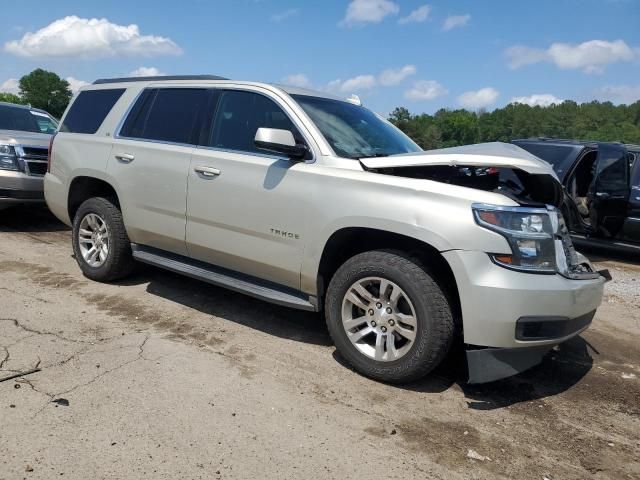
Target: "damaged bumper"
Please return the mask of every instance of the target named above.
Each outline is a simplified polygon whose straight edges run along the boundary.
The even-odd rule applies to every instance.
[[[485,383],[508,377],[522,372],[541,363],[544,357],[554,346],[580,333],[588,328],[595,314],[595,310],[584,315],[572,319],[563,317],[522,317],[516,321],[515,335],[518,340],[532,342],[554,341],[556,343],[514,348],[486,348],[469,346],[466,352],[468,371],[469,375],[468,382],[472,384]]]
[[[589,326],[602,299],[605,280],[609,278],[608,272],[602,272],[595,278],[579,280],[569,279],[557,274],[545,275],[517,272],[495,265],[484,252],[457,250],[442,253],[452,267],[458,288],[463,322],[464,343],[469,346],[467,355],[470,383],[484,383],[519,373],[539,363],[551,348],[579,334]]]

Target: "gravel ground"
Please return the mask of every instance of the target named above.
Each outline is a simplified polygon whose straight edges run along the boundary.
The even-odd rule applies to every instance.
[[[142,265],[131,279],[106,286],[84,279],[71,256],[70,233],[45,211],[23,210],[0,212],[0,379],[36,367],[38,372],[0,383],[0,479],[34,478],[225,478],[332,478],[535,479],[640,479],[640,301],[639,297],[640,263],[590,252],[600,268],[609,268],[614,278],[591,328],[547,357],[541,365],[513,378],[475,387],[465,384],[460,351],[454,351],[441,369],[422,381],[400,387],[372,382],[352,372],[335,352],[319,315],[288,310]]]

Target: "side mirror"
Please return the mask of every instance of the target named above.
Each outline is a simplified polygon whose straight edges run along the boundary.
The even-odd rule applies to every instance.
[[[283,154],[293,159],[300,160],[304,158],[308,150],[306,146],[297,144],[291,131],[282,129],[264,128],[259,128],[256,133],[254,141],[255,145],[260,149],[276,153]]]

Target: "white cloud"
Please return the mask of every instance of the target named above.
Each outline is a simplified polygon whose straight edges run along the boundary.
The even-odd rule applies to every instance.
[[[134,77],[140,77],[159,76],[167,75],[155,67],[146,67],[142,66],[130,72],[129,71],[129,76]]]
[[[69,84],[69,86],[70,90],[74,93],[84,86],[89,85],[89,82],[88,82],[81,80],[76,79],[73,77],[68,77],[65,79]]]
[[[182,50],[169,38],[151,35],[141,35],[138,25],[133,24],[126,26],[114,24],[105,19],[90,19],[73,16],[68,16],[57,20],[37,31],[27,33],[20,39],[7,42],[3,47],[6,52],[23,57],[35,58],[56,57],[76,57],[88,59],[108,57],[119,55],[136,56],[172,55],[182,54]]]
[[[444,20],[442,28],[443,31],[448,31],[458,27],[466,26],[471,18],[469,14],[463,15],[453,15],[449,16]]]
[[[597,97],[603,100],[607,100],[617,104],[630,104],[640,100],[640,85],[620,85],[618,86],[606,86],[601,88],[597,93]]]
[[[337,84],[338,90],[344,93],[352,93],[357,91],[366,90],[370,89],[376,86],[376,78],[372,75],[361,75],[351,78]]]
[[[308,77],[304,74],[300,73],[298,74],[293,74],[285,77],[281,80],[285,85],[289,85],[302,88],[312,88],[312,83]]]
[[[640,58],[640,49],[634,49],[630,47],[622,40],[616,40],[611,42],[602,40],[592,40],[578,44],[554,43],[546,50],[517,45],[509,48],[505,52],[511,69],[516,69],[524,66],[541,62],[549,62],[561,69],[580,69],[587,73],[602,73],[607,65],[619,62],[628,62]]]
[[[273,22],[279,23],[292,17],[298,14],[299,10],[297,9],[291,9],[275,14],[274,14],[269,18]]]
[[[398,21],[399,24],[418,23],[425,22],[428,18],[432,7],[429,5],[424,5],[412,11],[408,16],[400,18]]]
[[[396,85],[400,83],[410,76],[415,74],[417,70],[414,65],[407,65],[399,69],[389,69],[382,71],[378,77],[379,83],[383,86],[392,86]]]
[[[449,91],[436,81],[432,80],[422,80],[414,83],[412,87],[404,93],[405,98],[412,101],[429,101],[441,96],[445,96]]]
[[[464,108],[471,110],[476,110],[488,107],[494,103],[499,96],[499,92],[495,89],[491,87],[487,87],[474,91],[469,91],[462,94],[457,98],[459,104]]]
[[[5,93],[18,94],[19,92],[19,83],[18,79],[12,78],[5,80],[1,85],[0,83],[0,92]]]
[[[398,14],[399,10],[399,6],[395,2],[388,0],[352,0],[348,6],[344,19],[339,23],[344,26],[352,26],[360,24],[373,23],[378,23],[388,16]]]
[[[518,103],[525,104],[531,106],[538,106],[545,107],[549,106],[553,104],[559,104],[563,102],[563,100],[558,98],[551,94],[533,94],[529,96],[523,96],[513,97],[509,103]]]

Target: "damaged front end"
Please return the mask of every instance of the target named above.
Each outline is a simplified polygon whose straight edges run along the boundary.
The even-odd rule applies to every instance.
[[[397,155],[389,157],[361,159],[361,163],[366,170],[389,175],[434,181],[503,194],[523,206],[543,207],[549,205],[561,207],[564,196],[564,191],[554,171],[550,165],[517,146],[497,142],[426,151],[418,154]]]
[[[361,159],[364,168],[380,174],[432,181],[501,194],[514,201],[518,205],[508,206],[473,203],[472,208],[476,224],[502,235],[509,245],[511,251],[485,252],[494,264],[507,269],[523,273],[548,275],[571,280],[594,280],[607,275],[596,271],[588,260],[574,249],[561,209],[564,198],[564,189],[550,165],[516,146],[498,143],[455,148],[382,158]],[[527,303],[530,294],[525,285],[520,285],[523,304],[513,304],[513,346],[505,345],[504,339],[492,344],[491,337],[479,345],[466,344],[470,383],[483,383],[510,376],[538,364],[555,343],[559,343],[587,328],[594,314],[562,317],[553,315],[536,316],[540,309]],[[500,285],[494,289],[488,288],[488,293],[509,290]],[[522,338],[517,336],[516,327],[523,328]],[[502,325],[509,325],[510,315]],[[480,281],[482,289],[487,289],[486,285]],[[558,280],[558,286],[567,287]],[[506,348],[494,348],[501,344]],[[513,297],[504,300],[513,302]],[[543,289],[541,295],[549,293]]]

